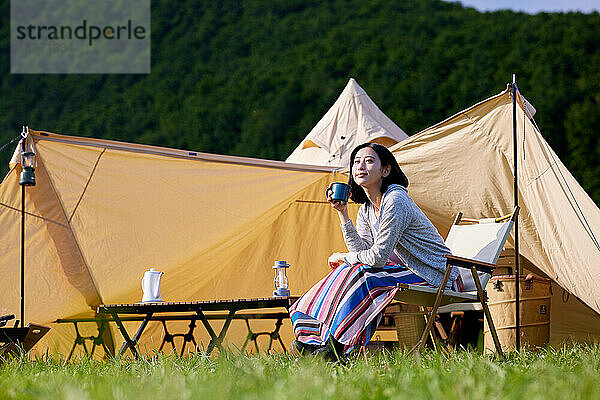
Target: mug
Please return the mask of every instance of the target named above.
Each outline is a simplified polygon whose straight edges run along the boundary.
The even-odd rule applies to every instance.
[[[327,198],[331,197],[332,201],[338,201],[343,203],[347,203],[350,193],[350,187],[348,184],[340,182],[332,182],[326,190],[326,196]]]

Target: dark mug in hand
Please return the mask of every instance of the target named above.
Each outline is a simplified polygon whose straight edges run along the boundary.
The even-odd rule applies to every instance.
[[[350,187],[348,184],[340,182],[334,182],[329,185],[326,191],[326,197],[334,202],[340,202],[344,204],[348,202],[348,200],[350,193]]]

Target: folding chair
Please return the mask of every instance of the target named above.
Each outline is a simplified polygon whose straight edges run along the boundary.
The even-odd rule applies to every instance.
[[[505,359],[502,350],[487,304],[487,296],[483,288],[491,276],[499,256],[502,250],[518,214],[519,209],[517,206],[512,213],[499,218],[471,219],[462,218],[462,211],[457,215],[445,242],[452,254],[446,255],[446,269],[440,288],[434,288],[408,284],[398,284],[399,290],[394,298],[399,302],[424,306],[430,308],[425,329],[420,339],[409,352],[419,354],[422,350],[435,322],[435,317],[440,306],[455,303],[468,303],[479,301],[482,307],[490,329],[496,350],[501,359]],[[453,267],[458,268],[464,287],[463,292],[458,292],[444,289],[446,285]]]

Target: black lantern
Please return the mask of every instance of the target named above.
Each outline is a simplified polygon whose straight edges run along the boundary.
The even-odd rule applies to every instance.
[[[35,153],[32,151],[26,151],[22,153],[22,172],[21,172],[19,184],[23,186],[35,186],[36,182],[35,181],[35,172],[34,174],[35,166]]]

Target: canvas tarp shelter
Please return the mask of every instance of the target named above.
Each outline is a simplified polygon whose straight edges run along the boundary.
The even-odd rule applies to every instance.
[[[520,253],[526,260],[524,267],[539,274],[551,278],[554,283],[551,310],[551,342],[555,343],[566,338],[578,340],[600,340],[600,332],[600,211],[594,202],[584,191],[547,143],[532,121],[523,113],[522,104],[529,108],[523,97],[518,96],[517,123],[519,202],[521,209],[519,219]],[[415,135],[391,148],[410,181],[409,190],[410,195],[434,223],[442,235],[448,233],[455,212],[462,211],[465,217],[478,218],[509,213],[513,207],[513,143],[512,96],[507,90]],[[508,241],[514,247],[514,231]]]
[[[407,134],[382,112],[357,82],[351,78],[335,103],[302,141],[286,160],[286,162],[344,167],[348,166],[351,151],[359,144],[367,142],[376,142],[389,147],[407,138]]]
[[[282,162],[222,156],[32,131],[29,137],[33,139],[37,154],[36,185],[26,189],[26,320],[51,326],[52,330],[37,348],[68,353],[74,338],[73,326],[53,324],[54,319],[94,315],[94,308],[101,303],[129,303],[142,300],[141,277],[150,266],[166,273],[162,280],[163,299],[173,301],[268,297],[273,291],[273,262],[282,258],[292,265],[288,272],[292,294],[300,295],[329,271],[326,261],[331,252],[345,249],[339,226],[339,219],[326,201],[324,191],[331,181],[347,179],[327,167],[296,165]],[[0,284],[0,303],[3,312],[20,315],[20,227],[21,191],[18,183],[20,167],[14,164],[0,187],[0,269],[4,272]],[[159,323],[150,323],[141,346],[159,347],[161,331]],[[246,331],[242,321],[233,321],[229,343],[242,344]],[[202,327],[196,329],[197,338],[206,346],[208,337]],[[273,327],[273,322],[254,321],[259,330]],[[283,332],[288,344],[292,336],[288,321]],[[82,334],[95,334],[95,326],[84,325]],[[115,346],[123,339],[113,328]],[[183,322],[177,331],[187,332],[187,324]],[[129,323],[129,329],[135,329],[135,323]]]

